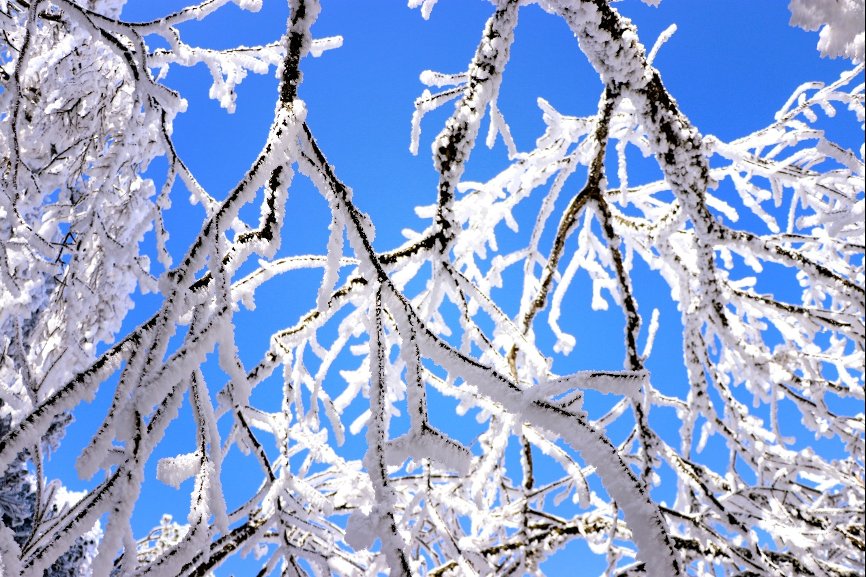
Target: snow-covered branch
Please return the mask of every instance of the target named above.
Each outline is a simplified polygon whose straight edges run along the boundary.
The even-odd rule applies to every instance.
[[[426,89],[415,102],[410,149],[417,153],[424,116],[453,99],[456,108],[431,142],[436,185],[416,212],[425,222],[391,250],[381,250],[363,196],[339,178],[314,130],[325,123],[303,102],[306,59],[342,45],[340,37],[314,38],[320,0],[289,0],[285,35],[248,46],[215,49],[191,44],[187,26],[229,9],[230,0],[207,0],[141,23],[123,18],[123,0],[0,0],[0,572],[4,576],[59,575],[65,567],[84,575],[212,575],[226,559],[254,552],[259,575],[541,575],[543,562],[578,538],[606,560],[606,576],[861,575],[864,558],[864,284],[864,153],[838,143],[831,122],[863,128],[862,37],[844,23],[855,7],[792,1],[793,24],[821,31],[821,52],[851,58],[854,68],[831,81],[801,85],[763,128],[731,141],[700,134],[652,65],[671,27],[648,55],[634,25],[608,0],[495,0],[465,71],[421,73]],[[273,118],[251,163],[227,190],[208,190],[175,141],[174,122],[188,102],[163,83],[173,69],[206,66],[213,83],[208,94],[230,112],[238,106],[236,89],[249,73],[277,73]],[[522,11],[536,10],[565,24],[599,77],[595,109],[560,111],[538,98],[544,130],[530,150],[520,150],[500,108]],[[61,434],[80,406],[100,395],[107,410],[78,457],[77,472],[91,488],[75,495],[45,476],[45,459],[64,448]],[[326,237],[318,254],[292,253],[289,195],[303,178],[313,183],[327,212]],[[623,339],[610,344],[622,366],[575,366],[580,311],[606,311],[612,301]],[[190,492],[187,518],[168,515],[148,534],[133,530],[143,484],[154,462],[158,482]],[[169,247],[178,188],[204,211],[182,252]],[[464,179],[485,116],[490,124],[486,142],[501,162],[477,182]],[[284,300],[304,273],[322,279],[299,312],[260,297],[277,286]],[[156,310],[137,327],[121,331],[135,291],[157,293]],[[653,375],[654,360],[673,349],[686,377],[679,389]],[[187,418],[195,432],[185,450],[169,447],[169,425]],[[225,463],[245,457],[253,483],[229,488]],[[242,327],[251,317],[268,344],[251,352]],[[633,167],[634,153],[656,162],[655,177]],[[659,316],[657,286],[667,287],[672,313]],[[832,451],[803,439],[803,431],[834,444]],[[232,0],[241,10],[258,11],[262,1]],[[410,1],[427,18],[436,1]],[[655,342],[679,331],[681,345]]]

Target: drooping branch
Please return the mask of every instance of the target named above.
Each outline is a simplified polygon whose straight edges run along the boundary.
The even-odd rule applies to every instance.
[[[460,353],[429,331],[407,299],[396,290],[378,261],[363,227],[363,217],[354,206],[345,187],[334,174],[308,128],[304,125],[303,139],[299,153],[301,169],[318,184],[323,195],[336,195],[345,220],[354,227],[349,236],[357,257],[376,274],[383,301],[395,319],[399,331],[406,334],[414,331],[421,353],[452,373],[477,386],[479,391],[522,419],[553,430],[567,440],[574,449],[581,450],[589,462],[597,467],[607,489],[622,507],[628,522],[636,524],[635,540],[650,566],[650,574],[659,576],[681,575],[680,561],[672,546],[663,520],[644,487],[622,460],[617,450],[604,436],[584,422],[583,417],[544,401],[527,402],[520,387],[494,370]]]
[[[496,101],[505,65],[507,63],[516,25],[519,6],[519,0],[503,0],[495,12],[487,22],[478,48],[469,68],[467,83],[452,115],[441,132],[432,143],[434,166],[439,175],[436,228],[443,235],[440,251],[447,252],[455,234],[452,207],[456,188],[475,143],[481,120],[488,105]]]
[[[260,576],[283,566],[285,574],[325,573],[514,574],[531,570],[570,539],[583,538],[608,560],[609,575],[672,575],[711,570],[730,574],[851,576],[862,557],[862,415],[845,403],[862,397],[863,320],[862,231],[854,223],[862,204],[862,161],[811,124],[811,107],[847,106],[862,116],[862,87],[847,88],[862,68],[827,86],[802,86],[767,129],[729,143],[701,138],[664,86],[629,22],[605,0],[549,0],[540,4],[565,19],[607,87],[592,116],[566,116],[539,100],[545,130],[532,151],[519,153],[496,102],[514,36],[520,1],[497,1],[466,74],[423,73],[422,83],[449,88],[417,99],[412,142],[417,149],[421,115],[455,98],[458,106],[433,144],[437,202],[417,212],[434,222],[389,252],[373,250],[373,224],[324,156],[309,127],[300,87],[303,56],[336,44],[312,39],[309,29],[320,9],[316,0],[292,0],[284,40],[222,50],[188,46],[183,25],[229,4],[228,0],[208,0],[148,22],[124,22],[114,4],[12,1],[2,5],[1,104],[17,114],[0,116],[7,159],[19,159],[1,174],[8,219],[0,224],[0,297],[0,342],[4,401],[16,419],[0,443],[0,459],[11,476],[29,459],[41,477],[42,439],[66,412],[110,384],[111,408],[78,463],[86,477],[104,469],[108,477],[77,502],[59,510],[44,482],[27,541],[0,529],[2,567],[40,573],[105,513],[109,521],[97,568],[135,575],[206,575],[231,555],[257,547]],[[169,68],[208,63],[219,103],[232,110],[237,76],[280,66],[275,117],[259,155],[222,203],[202,187],[172,143],[172,124],[180,99],[158,81]],[[194,451],[161,462],[159,478],[174,485],[191,478],[189,523],[151,548],[134,540],[128,523],[145,466],[188,393],[196,432]],[[556,325],[561,312],[574,310],[571,287],[578,270],[593,280],[593,308],[605,308],[604,289],[619,303],[625,322],[625,368],[558,373],[565,364],[533,325],[544,312],[565,356],[576,341]],[[659,392],[644,365],[659,321],[654,312],[643,352],[639,352],[643,269],[631,266],[640,257],[668,284],[681,313],[689,390]],[[241,360],[238,307],[254,310],[256,291],[304,268],[323,272],[313,309],[281,322],[252,366]],[[295,163],[327,200],[331,226],[325,254],[286,256],[284,210]],[[166,273],[158,285],[165,299],[154,316],[115,343],[111,334],[126,309],[112,307],[139,283],[157,289],[137,246],[154,218]],[[177,176],[207,213],[200,231],[174,269],[166,249],[167,221],[161,222]],[[487,183],[462,182],[485,111],[490,110],[489,146],[502,134],[510,164]],[[250,470],[261,478],[229,513],[219,492],[221,460],[235,449],[249,454]],[[803,449],[786,437],[792,409],[808,429],[846,447],[842,459]],[[781,264],[802,283],[803,302],[763,294],[762,263]],[[641,184],[632,168],[629,146],[657,159],[664,178]],[[682,427],[675,442],[649,428],[648,414],[660,406]],[[157,196],[141,168],[160,155],[168,156],[168,178]],[[514,246],[495,229],[503,223],[515,233],[539,194],[534,228]],[[486,429],[467,447],[457,440],[456,419],[473,417]],[[649,489],[657,472],[677,492],[673,506],[660,506]],[[227,380],[218,393],[202,368],[216,348]],[[337,448],[367,426],[363,464]],[[509,267],[523,269],[524,294],[517,311],[510,310],[511,280]],[[567,203],[557,200],[581,165],[587,167],[586,182]],[[72,38],[72,51],[39,71],[21,61],[57,53]],[[708,442],[725,444],[728,463],[697,457]],[[248,226],[240,209],[260,195],[259,221]],[[607,185],[604,168],[616,149],[619,188]],[[523,479],[506,462],[515,443],[522,452]],[[594,393],[614,396],[611,409],[595,415]],[[445,418],[431,396],[433,389],[456,406]],[[734,228],[741,205],[760,225]],[[568,518],[559,503],[570,496],[581,511]],[[264,395],[281,401],[275,412],[256,402]],[[166,48],[148,49],[149,34],[163,38]],[[52,125],[63,138],[40,145]],[[630,405],[636,421],[618,434]],[[427,15],[435,0],[411,0]],[[69,78],[56,103],[46,95]],[[93,349],[101,340],[111,347],[94,360]],[[547,482],[542,461],[559,468]],[[242,0],[240,8],[257,10],[257,0]],[[557,229],[548,224],[565,203]]]

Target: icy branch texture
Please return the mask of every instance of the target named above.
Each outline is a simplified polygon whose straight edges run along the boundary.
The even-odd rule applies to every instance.
[[[185,21],[206,20],[229,1],[207,0],[146,23],[121,20],[122,0],[1,0],[0,5],[0,460],[0,575],[38,577],[66,565],[83,575],[205,576],[232,555],[256,551],[261,575],[541,575],[539,564],[576,538],[607,559],[606,575],[845,576],[864,575],[864,151],[846,150],[824,132],[822,122],[864,123],[863,54],[862,2],[791,1],[792,24],[821,31],[820,51],[849,58],[856,67],[831,82],[802,84],[765,128],[730,142],[703,136],[670,95],[652,62],[671,27],[648,56],[634,26],[606,0],[496,0],[465,71],[422,73],[426,89],[416,101],[410,149],[417,154],[424,114],[453,101],[455,109],[431,144],[438,185],[417,213],[430,224],[389,252],[374,250],[374,226],[327,158],[301,99],[304,59],[341,45],[341,38],[313,38],[320,0],[290,0],[285,36],[259,46],[217,50],[192,46],[181,38]],[[187,103],[160,81],[172,67],[201,65],[212,73],[211,97],[233,112],[237,86],[249,73],[276,72],[280,80],[272,123],[255,160],[231,191],[206,191],[173,146],[173,121]],[[598,105],[585,116],[566,115],[539,98],[545,129],[531,150],[519,151],[498,104],[521,11],[539,8],[562,20],[599,76]],[[310,269],[322,274],[311,311],[295,319],[276,307],[263,314],[283,321],[264,355],[250,367],[241,360],[236,313],[255,308],[255,291]],[[185,403],[197,430],[193,451],[158,460],[158,480],[190,491],[186,523],[167,517],[149,535],[135,536],[130,524],[148,465]],[[641,308],[640,273],[665,283],[679,312],[687,386],[674,395],[647,370],[660,318]],[[79,476],[97,479],[83,495],[72,495],[44,479],[43,465],[77,406],[107,390],[111,407],[76,462]],[[583,308],[606,309],[612,302],[622,314],[622,368],[556,372],[577,341],[567,330]],[[296,173],[312,182],[331,211],[328,240],[320,255],[286,254],[286,202]],[[165,218],[176,179],[206,211],[200,228],[182,255],[169,255]],[[462,178],[485,117],[489,147],[503,137],[507,167],[484,183]],[[248,456],[260,479],[229,498],[222,465],[237,452]],[[118,335],[136,288],[161,295],[156,314],[128,333]],[[805,430],[843,445],[846,454],[833,457],[785,437],[782,410]],[[656,161],[659,179],[642,183],[629,166],[636,153]],[[150,229],[163,273],[156,279],[141,243]],[[157,157],[168,161],[160,191],[145,172]],[[591,284],[591,302],[581,303],[568,291],[583,280]],[[280,408],[260,406],[254,392],[277,390]],[[652,427],[660,414],[679,429],[675,439]],[[710,441],[726,447],[723,460],[699,456]],[[614,399],[602,415],[585,400],[595,394]],[[364,442],[363,458],[345,456],[348,438]],[[223,381],[215,383],[206,357],[216,350]],[[259,222],[245,223],[240,209],[258,204]],[[762,291],[771,274],[788,297]],[[409,0],[428,18],[436,0]],[[234,0],[243,10],[259,10],[260,0]],[[521,466],[505,467],[515,450]]]

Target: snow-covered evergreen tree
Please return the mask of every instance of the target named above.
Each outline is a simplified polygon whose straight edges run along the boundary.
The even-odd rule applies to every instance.
[[[82,495],[67,494],[58,483],[42,487],[28,469],[27,462],[33,459],[25,450],[10,464],[0,479],[0,519],[4,528],[11,531],[15,543],[22,547],[34,537],[34,531],[40,524],[49,522],[63,512]],[[69,549],[58,558],[44,573],[45,577],[75,577],[89,573],[89,563],[95,553],[95,547],[99,538],[99,527],[78,537]],[[58,447],[63,428],[70,419],[69,414],[61,414],[40,445],[49,451]],[[0,415],[0,438],[10,431],[11,415]]]
[[[803,84],[762,129],[731,141],[703,135],[680,108],[652,62],[670,30],[649,50],[613,0],[495,0],[465,71],[425,71],[411,126],[411,152],[419,152],[425,115],[453,102],[453,111],[430,145],[438,184],[416,213],[427,223],[390,251],[374,249],[374,225],[362,209],[364,190],[353,191],[326,157],[303,99],[302,74],[307,58],[341,46],[340,37],[315,38],[320,0],[290,0],[285,35],[254,46],[207,50],[185,42],[185,23],[207,20],[230,0],[206,0],[145,23],[122,18],[123,0],[0,0],[0,575],[208,575],[229,557],[255,550],[262,575],[540,575],[539,564],[573,540],[582,540],[608,563],[606,575],[849,576],[864,575],[864,147],[853,151],[834,141],[828,123],[864,128],[864,1],[791,0],[791,24],[819,32],[818,50],[852,64],[839,78]],[[206,190],[173,145],[173,122],[187,102],[161,82],[168,69],[205,64],[214,81],[209,94],[230,112],[237,106],[235,89],[248,73],[275,71],[280,79],[271,126],[253,163],[229,191]],[[518,150],[498,102],[522,12],[540,9],[567,25],[600,80],[595,110],[559,110],[538,99],[545,129],[530,150]],[[150,535],[135,535],[131,523],[148,464],[186,403],[196,425],[195,450],[158,460],[158,479],[176,487],[192,479],[186,523],[167,517]],[[256,291],[310,268],[322,274],[313,309],[296,319],[279,310],[255,311],[283,322],[256,363],[243,362],[235,324],[243,311],[254,311]],[[688,387],[676,395],[647,370],[660,318],[640,302],[639,274],[651,274],[665,284],[678,310]],[[623,366],[574,371],[562,364],[576,344],[566,321],[580,307],[621,310]],[[62,430],[77,407],[101,392],[112,398],[103,422],[77,460],[78,475],[94,479],[92,489],[77,496],[43,474],[46,451],[63,451]],[[329,239],[318,254],[293,254],[284,245],[287,197],[295,179],[311,180],[330,209]],[[207,213],[184,255],[169,255],[165,219],[176,180]],[[488,147],[502,139],[508,154],[501,172],[481,183],[463,178],[484,122]],[[222,464],[237,452],[246,454],[260,473],[258,486],[241,488],[240,507],[229,508]],[[804,429],[845,446],[842,457],[795,445],[785,434],[792,414]],[[128,332],[119,332],[136,288],[162,298],[154,315]],[[646,180],[631,167],[636,154],[655,161],[660,177]],[[279,408],[260,405],[254,392],[263,386],[281,391]],[[592,284],[590,303],[578,302],[567,293],[583,277]],[[727,454],[711,463],[697,456],[709,442],[720,442]],[[654,413],[677,424],[675,440],[652,427]],[[146,171],[154,159],[165,158],[168,172],[156,185]],[[348,437],[365,439],[364,458],[352,458],[344,447]],[[762,289],[773,276],[789,290],[779,297]],[[437,0],[409,0],[427,18]],[[244,10],[258,10],[263,0],[231,0]],[[217,350],[222,381],[205,367]],[[246,205],[258,205],[258,221],[241,218]],[[518,470],[505,464],[515,449],[521,456]],[[613,399],[601,413],[591,397]],[[557,472],[539,474],[542,458]],[[674,499],[656,497],[663,485]]]

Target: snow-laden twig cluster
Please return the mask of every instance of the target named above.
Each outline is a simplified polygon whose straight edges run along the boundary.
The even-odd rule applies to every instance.
[[[313,39],[319,0],[292,0],[285,38],[257,46],[212,51],[182,41],[182,23],[206,18],[229,0],[207,0],[148,23],[120,20],[122,0],[0,1],[0,150],[0,467],[0,567],[4,576],[38,575],[79,558],[78,571],[95,575],[207,575],[231,555],[256,551],[263,575],[505,575],[540,574],[539,563],[575,538],[608,559],[607,575],[859,575],[864,561],[864,151],[845,150],[821,128],[836,113],[864,122],[863,64],[828,84],[804,83],[765,128],[731,142],[703,136],[678,107],[651,63],[668,30],[648,56],[633,25],[604,0],[498,0],[464,72],[421,74],[428,89],[416,100],[409,147],[417,154],[424,114],[453,101],[455,110],[431,145],[439,187],[417,214],[431,223],[390,252],[373,249],[374,226],[327,160],[299,94],[304,58],[341,45],[339,38]],[[214,81],[209,95],[233,111],[236,87],[247,74],[277,70],[280,80],[274,117],[260,153],[236,187],[224,195],[206,191],[172,145],[172,122],[186,102],[160,82],[172,66],[206,65]],[[519,152],[498,103],[521,10],[535,3],[567,24],[602,81],[597,109],[583,117],[566,115],[539,98],[545,129],[532,150]],[[309,268],[322,274],[313,309],[272,334],[268,351],[251,367],[241,362],[235,315],[242,307],[253,311],[258,288]],[[193,479],[186,523],[167,518],[147,536],[135,535],[130,524],[148,463],[186,401],[197,429],[193,451],[158,460],[157,479],[176,488]],[[622,368],[557,372],[557,362],[577,346],[568,330],[575,303],[569,292],[583,278],[591,283],[591,309],[619,308],[624,323]],[[647,369],[660,316],[642,310],[638,261],[666,283],[680,312],[688,387],[681,395],[667,394]],[[44,479],[43,464],[75,407],[110,386],[111,407],[76,463],[80,477],[100,479],[82,496],[69,495]],[[330,208],[329,238],[320,255],[286,255],[281,249],[287,198],[296,172],[313,183]],[[200,230],[179,260],[168,254],[164,214],[177,177],[207,213]],[[489,147],[502,135],[508,166],[484,183],[462,179],[485,117]],[[229,509],[222,464],[234,450],[250,456],[260,469],[260,483]],[[801,2],[792,4],[798,25],[828,24],[827,51],[862,60],[862,35],[848,40],[836,19],[805,12]],[[796,447],[780,417],[781,406],[797,415],[805,428],[846,447],[843,458]],[[158,312],[132,331],[116,337],[136,286],[162,294]],[[656,159],[660,179],[641,183],[629,166],[635,154]],[[163,274],[156,280],[139,244],[152,227]],[[281,389],[279,411],[257,406],[252,393],[264,383]],[[680,431],[675,443],[650,425],[654,411],[674,415]],[[516,269],[522,284],[514,311],[499,299],[504,279]],[[779,297],[763,289],[771,273],[800,290],[796,300]],[[716,437],[728,448],[724,465],[708,464],[697,455]],[[161,191],[143,172],[159,156],[169,161]],[[348,459],[342,445],[365,430],[364,459]],[[596,416],[584,399],[599,393],[616,399],[607,413]],[[203,367],[215,349],[225,383],[208,382]],[[258,223],[242,222],[240,209],[260,201]],[[480,433],[468,443],[451,421],[471,423]],[[537,474],[541,455],[557,468],[553,480]],[[518,211],[535,200],[534,222],[519,222]],[[506,468],[507,453],[518,447],[520,470]],[[664,504],[654,495],[664,482],[675,498]],[[427,18],[436,1],[410,1]],[[241,9],[258,10],[260,1],[236,0]],[[150,36],[159,36],[168,47],[149,50]],[[630,431],[619,443],[612,430]]]

